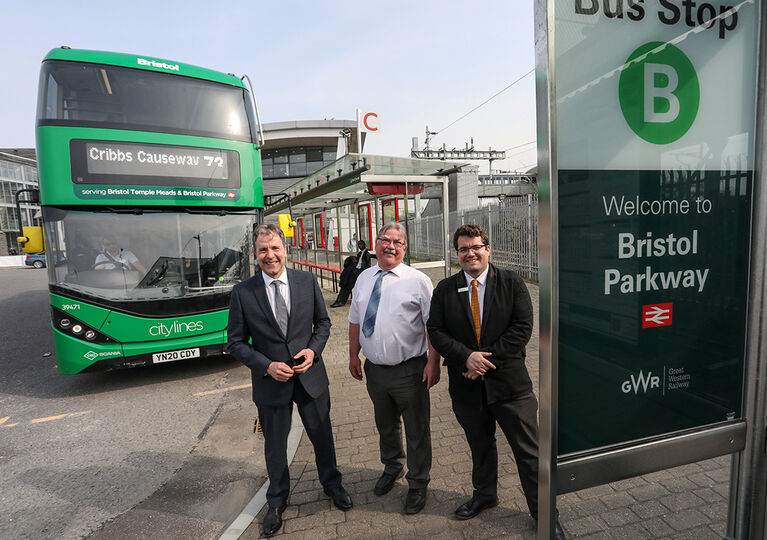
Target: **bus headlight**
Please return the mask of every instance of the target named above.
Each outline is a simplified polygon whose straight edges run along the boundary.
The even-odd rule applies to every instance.
[[[99,331],[99,329],[79,320],[70,314],[52,306],[52,310],[53,328],[71,337],[85,340],[96,343],[114,343],[117,341]]]

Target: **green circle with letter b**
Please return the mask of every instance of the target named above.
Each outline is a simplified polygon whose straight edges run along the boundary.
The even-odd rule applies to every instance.
[[[629,57],[623,67],[619,82],[619,101],[624,118],[634,132],[645,141],[655,144],[669,144],[681,138],[690,129],[697,115],[700,99],[700,87],[696,72],[689,58],[678,48],[668,43],[660,42],[649,42],[636,49]]]

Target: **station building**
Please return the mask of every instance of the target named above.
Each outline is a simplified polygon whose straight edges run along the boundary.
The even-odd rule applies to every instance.
[[[15,253],[21,254],[21,246],[17,243],[16,239],[19,234],[19,226],[16,208],[16,193],[22,189],[38,189],[38,175],[35,149],[16,149],[0,148],[0,235],[0,257]],[[22,220],[24,226],[41,225],[40,208],[38,204],[21,204]],[[22,194],[22,200],[27,195]]]
[[[332,163],[349,152],[355,152],[357,148],[357,121],[351,120],[323,119],[266,123],[262,124],[265,139],[262,151],[262,164],[264,195],[273,195],[281,193],[299,180]],[[365,133],[362,133],[362,145],[364,149]]]

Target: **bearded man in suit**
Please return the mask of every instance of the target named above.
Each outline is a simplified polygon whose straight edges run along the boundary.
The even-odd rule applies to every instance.
[[[537,521],[538,513],[538,445],[537,402],[525,363],[525,347],[533,330],[533,310],[531,300],[524,281],[513,271],[497,268],[489,263],[490,249],[488,234],[480,225],[468,224],[458,228],[454,235],[453,242],[462,271],[441,281],[434,290],[427,327],[431,343],[444,359],[448,369],[450,394],[454,413],[466,436],[472,455],[472,481],[474,489],[472,498],[454,511],[456,519],[471,519],[486,509],[498,505],[497,487],[498,471],[495,433],[497,422],[511,446],[530,513]],[[558,520],[555,529],[555,539],[565,538]]]

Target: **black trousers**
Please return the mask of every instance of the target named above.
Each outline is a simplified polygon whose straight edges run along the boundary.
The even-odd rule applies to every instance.
[[[270,507],[277,508],[287,504],[290,487],[290,479],[287,458],[287,442],[291,424],[293,402],[295,402],[307,435],[313,444],[319,479],[324,489],[331,489],[341,485],[342,477],[337,467],[335,450],[330,417],[330,397],[328,389],[317,398],[311,398],[297,379],[294,384],[294,391],[291,402],[282,406],[258,406],[259,419],[265,439],[265,459],[270,483],[267,493],[267,501]]]
[[[406,476],[410,488],[425,488],[430,480],[430,470],[432,462],[432,451],[430,431],[430,399],[426,383],[422,381],[426,360],[426,354],[393,366],[380,366],[366,360],[364,365],[367,389],[373,403],[376,427],[379,433],[379,444],[381,459],[386,473],[397,474],[402,470],[405,453],[403,449],[401,425],[404,421],[407,455],[407,472]]]
[[[452,405],[455,416],[465,432],[472,456],[472,479],[475,497],[481,500],[497,499],[498,469],[497,449],[495,436],[496,421],[501,428],[513,452],[522,486],[531,515],[537,518],[538,504],[538,449],[537,400],[532,392],[520,398],[498,402],[481,407],[452,399]]]

